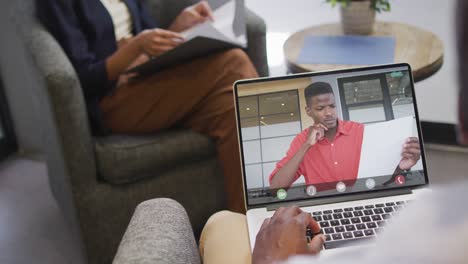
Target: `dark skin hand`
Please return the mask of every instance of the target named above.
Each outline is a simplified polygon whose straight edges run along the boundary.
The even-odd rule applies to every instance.
[[[403,146],[401,155],[402,157],[395,171],[390,179],[383,184],[384,186],[390,184],[394,182],[396,177],[401,174],[400,170],[410,170],[419,160],[421,155],[421,151],[418,137],[408,137]]]
[[[146,55],[153,56],[158,56],[176,47],[185,41],[184,37],[179,33],[207,20],[213,20],[212,10],[206,1],[201,1],[186,8],[179,14],[171,25],[168,30],[157,28],[144,30],[134,37],[125,40],[119,43],[119,49],[106,59],[106,66],[107,76],[109,80],[117,80],[121,84],[126,83],[132,76],[123,76],[126,70],[144,62],[148,59]]]
[[[421,153],[420,149],[419,140],[417,137],[411,137],[406,140],[406,141],[403,146],[402,153],[402,158],[399,164],[399,167],[404,170],[408,170],[412,168],[418,161],[420,158]]]
[[[313,237],[308,245],[305,233],[308,226],[314,233],[320,233],[320,227],[310,214],[304,212],[296,206],[284,208],[279,208],[272,217],[265,220],[257,235],[254,250],[252,256],[252,264],[261,264],[274,263],[285,260],[291,256],[300,254],[315,255],[319,253],[323,247],[325,237],[321,234]]]
[[[273,191],[280,188],[288,188],[292,183],[294,181],[295,173],[298,169],[300,164],[309,148],[316,144],[319,140],[323,139],[328,128],[324,124],[318,123],[309,128],[309,132],[306,141],[301,148],[287,164],[280,170],[276,174],[272,180],[270,187]]]

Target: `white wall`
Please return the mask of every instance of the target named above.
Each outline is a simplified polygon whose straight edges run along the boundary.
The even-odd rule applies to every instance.
[[[457,123],[457,91],[458,87],[456,71],[457,69],[457,61],[455,42],[455,23],[454,19],[456,2],[455,0],[413,0],[409,1],[401,0],[393,0],[393,11],[388,14],[382,14],[381,20],[397,21],[414,25],[434,33],[441,39],[444,45],[444,64],[438,73],[423,81],[416,83],[416,94],[418,102],[420,116],[422,120],[446,123]]]

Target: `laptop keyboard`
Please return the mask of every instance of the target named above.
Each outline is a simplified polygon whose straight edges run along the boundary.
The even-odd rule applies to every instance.
[[[324,246],[327,249],[337,248],[350,245],[354,242],[359,242],[370,239],[375,238],[390,219],[410,201],[399,201],[394,202],[371,204],[363,206],[349,207],[340,209],[317,211],[311,213],[313,217],[319,224],[321,228],[321,233],[325,234],[326,240]],[[309,228],[306,233],[308,241],[313,235]]]

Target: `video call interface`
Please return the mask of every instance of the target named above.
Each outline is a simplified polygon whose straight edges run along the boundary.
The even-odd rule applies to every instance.
[[[426,174],[414,99],[414,91],[408,66],[399,66],[323,74],[290,76],[289,78],[240,82],[235,85],[236,92],[244,175],[244,182],[247,192],[247,205],[253,205],[298,200],[420,185],[426,184]]]

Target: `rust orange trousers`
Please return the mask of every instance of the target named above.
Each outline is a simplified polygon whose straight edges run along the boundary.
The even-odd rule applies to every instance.
[[[245,211],[243,199],[242,182],[233,95],[233,84],[236,80],[257,77],[257,73],[247,55],[241,49],[232,49],[200,58],[171,68],[141,79],[132,81],[118,87],[114,93],[102,99],[100,106],[104,116],[104,123],[115,133],[140,134],[149,133],[176,126],[189,128],[195,131],[212,137],[216,142],[219,160],[224,174],[225,190],[227,194],[229,210],[244,213]]]

